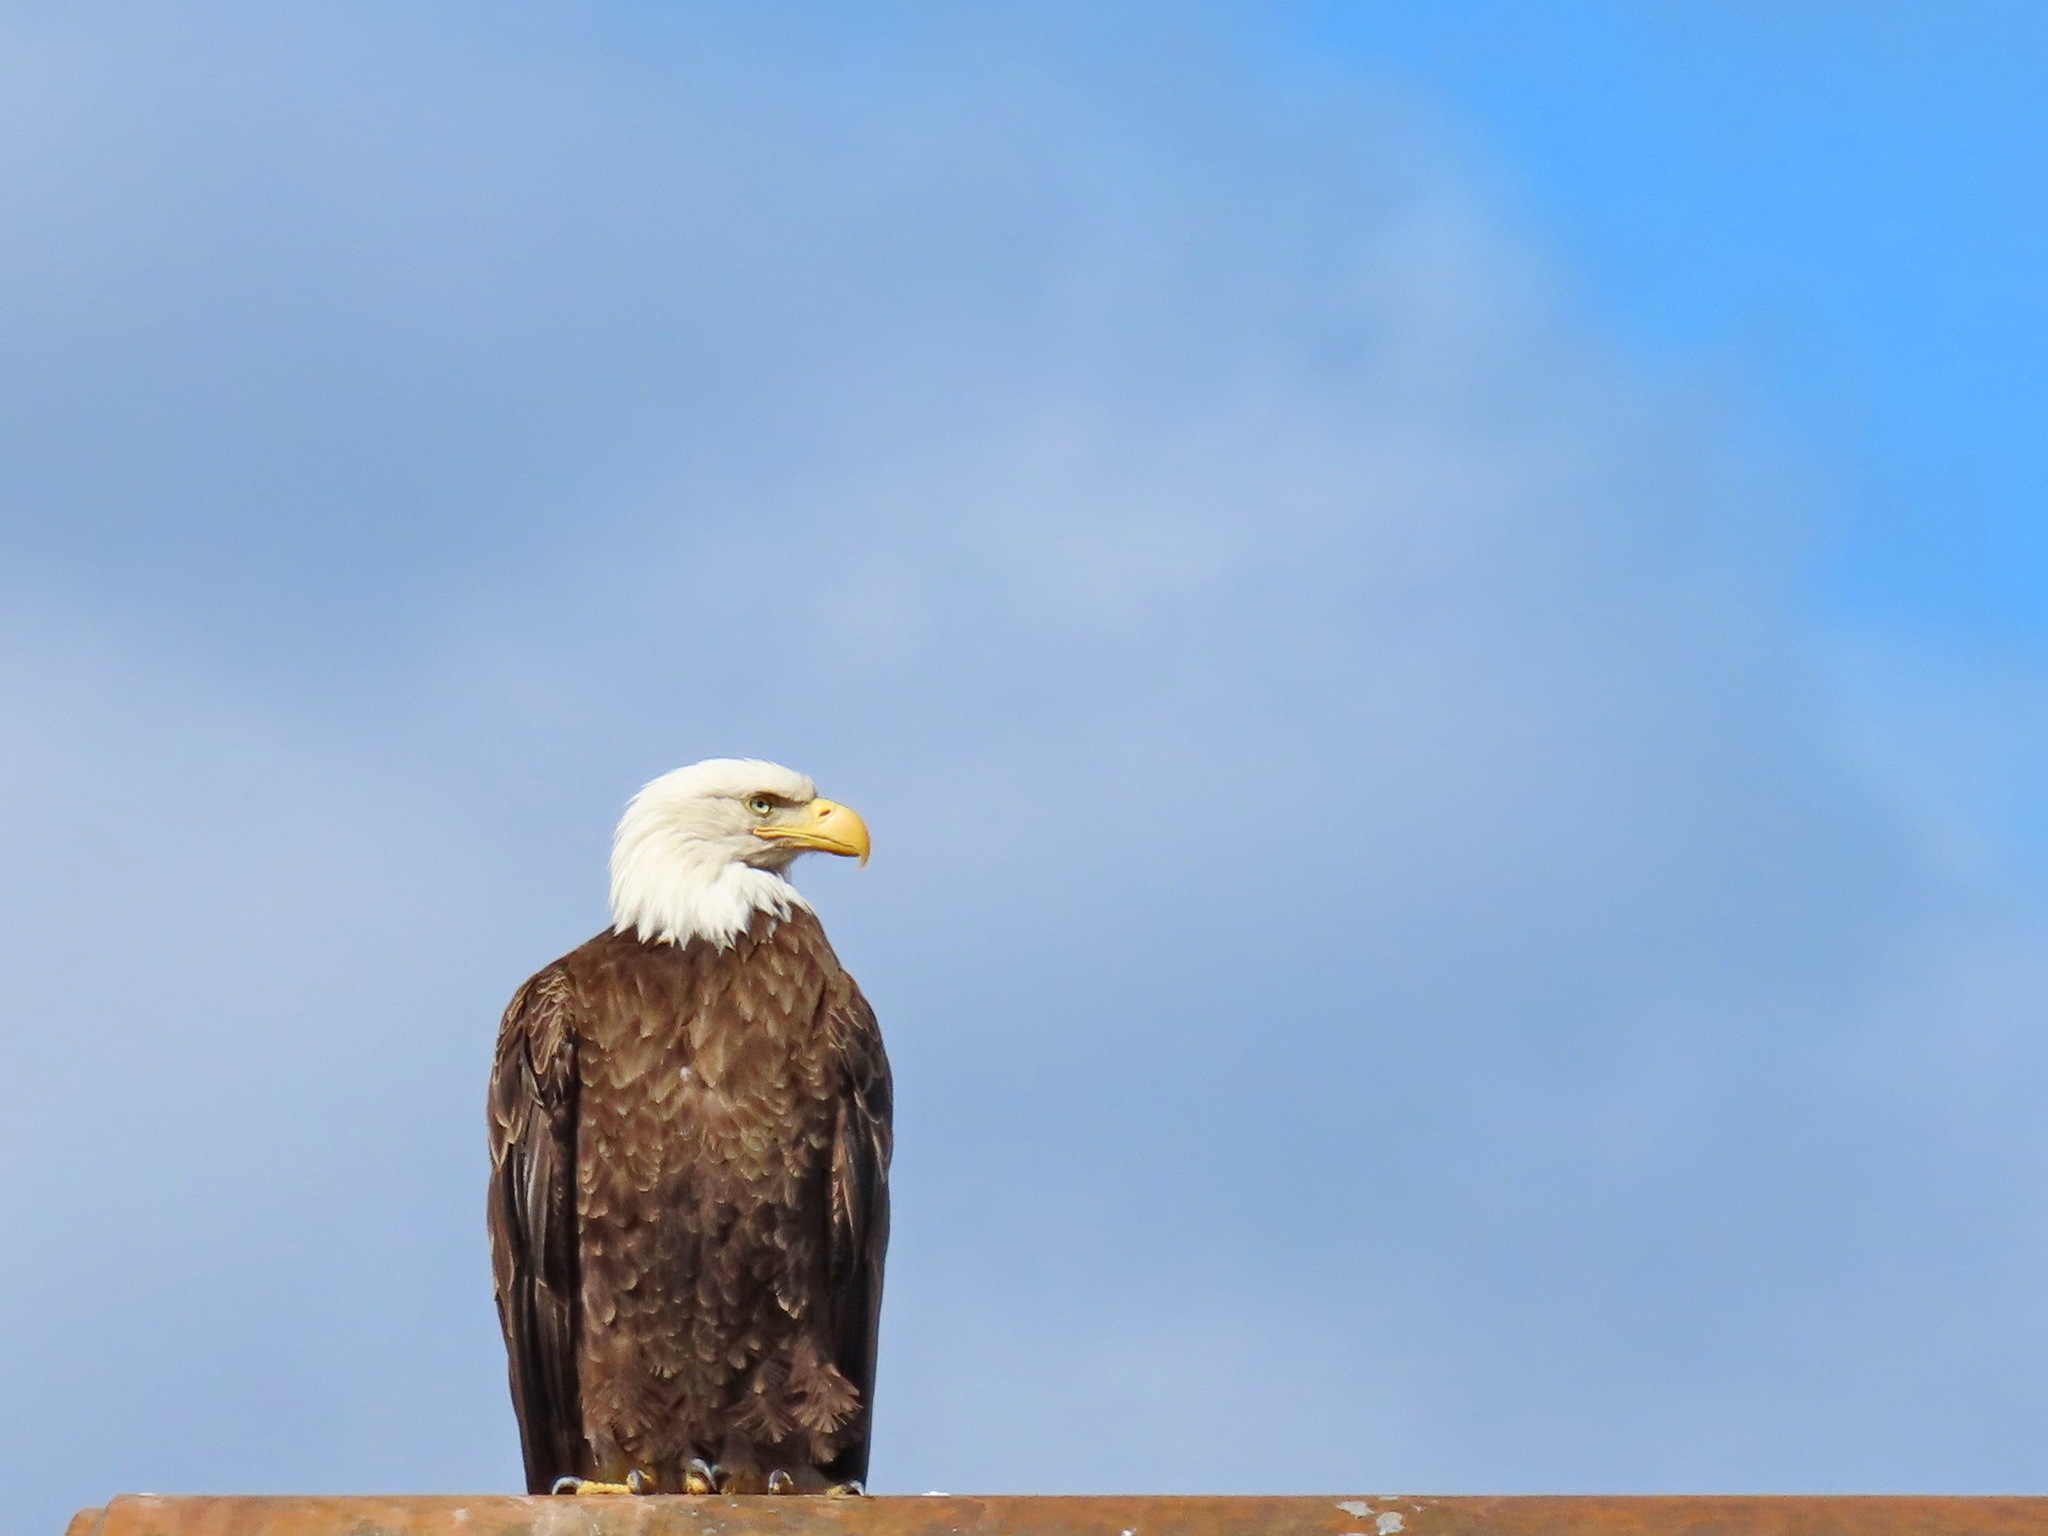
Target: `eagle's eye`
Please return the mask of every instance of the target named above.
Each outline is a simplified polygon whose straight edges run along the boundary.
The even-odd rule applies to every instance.
[[[775,803],[769,796],[756,794],[747,801],[747,806],[754,814],[764,816],[770,814],[775,807]]]

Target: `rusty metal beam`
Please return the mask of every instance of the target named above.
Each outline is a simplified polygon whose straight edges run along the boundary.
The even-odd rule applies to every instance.
[[[957,1497],[610,1497],[416,1496],[170,1497],[124,1496],[75,1516],[65,1536],[2048,1536],[2048,1497],[1621,1496],[1431,1497],[1349,1495],[1272,1497]]]

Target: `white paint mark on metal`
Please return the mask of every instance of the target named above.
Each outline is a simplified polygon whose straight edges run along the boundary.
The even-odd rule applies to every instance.
[[[1350,1500],[1337,1503],[1336,1507],[1342,1511],[1363,1518],[1372,1517],[1373,1511],[1370,1500]]]
[[[1391,1512],[1377,1516],[1376,1529],[1380,1536],[1390,1536],[1403,1530],[1404,1522],[1402,1514]]]

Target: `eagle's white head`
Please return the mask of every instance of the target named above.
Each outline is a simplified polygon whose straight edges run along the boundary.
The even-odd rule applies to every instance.
[[[814,850],[868,859],[869,833],[861,817],[849,808],[818,797],[810,778],[775,764],[757,760],[711,759],[666,774],[645,785],[629,802],[615,833],[610,864],[610,897],[614,928],[647,941],[681,944],[700,937],[723,949],[740,937],[758,910],[782,917],[808,905],[783,874],[802,852]]]

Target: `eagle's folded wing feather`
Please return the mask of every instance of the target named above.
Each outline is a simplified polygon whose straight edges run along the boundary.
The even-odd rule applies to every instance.
[[[569,986],[560,971],[552,968],[532,978],[511,1001],[501,1026],[490,1092],[491,1181],[488,1212],[497,1305],[508,1348],[512,1394],[520,1427],[529,1491],[544,1494],[558,1475],[583,1472],[584,1449],[577,1379],[579,1276],[575,1165],[577,1093],[576,1037]]]
[[[828,1256],[836,1366],[860,1392],[863,1416],[871,1415],[884,1260],[889,1228],[888,1170],[892,1149],[892,1080],[874,1013],[849,976],[827,998],[844,1072],[831,1163],[831,1215]],[[857,1441],[850,1443],[825,1471],[838,1482],[866,1479],[870,1416]]]

